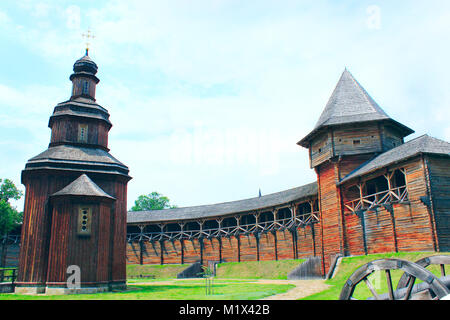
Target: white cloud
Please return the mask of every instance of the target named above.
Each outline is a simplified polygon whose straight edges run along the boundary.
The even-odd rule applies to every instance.
[[[98,102],[109,110],[113,124],[109,139],[112,154],[129,166],[134,179],[130,182],[129,206],[139,194],[159,190],[181,205],[230,200],[256,195],[259,185],[266,194],[314,181],[314,171],[310,170],[306,150],[294,144],[312,129],[345,66],[349,69],[387,113],[395,119],[412,127],[420,134],[439,128],[433,135],[448,140],[449,134],[442,119],[448,119],[447,108],[449,80],[445,71],[449,66],[450,44],[446,40],[450,26],[449,11],[415,1],[413,6],[396,3],[377,4],[380,10],[380,28],[368,29],[368,14],[366,5],[353,6],[323,1],[318,4],[227,1],[150,1],[110,1],[88,8],[78,3],[69,6],[47,1],[34,18],[43,24],[12,21],[6,13],[0,12],[0,24],[7,24],[20,43],[42,59],[66,68],[85,50],[80,30],[90,27],[96,37],[92,44],[92,56],[99,66],[100,83],[97,92]],[[69,93],[60,88],[13,88],[0,85],[0,104],[16,108],[23,117],[17,120],[16,128],[29,128],[30,134],[44,140],[43,132],[53,106]],[[35,10],[39,2],[27,1],[22,4],[28,10]],[[0,123],[10,123],[12,115],[3,113]],[[33,121],[32,115],[46,120]],[[423,117],[425,107],[429,117]]]
[[[66,24],[67,28],[79,30],[80,28],[81,18],[80,13],[80,9],[78,6],[74,5],[70,5],[65,11],[65,12],[67,16]]]

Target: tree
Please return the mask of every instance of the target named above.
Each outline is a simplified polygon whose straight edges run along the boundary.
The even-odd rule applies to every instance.
[[[8,179],[4,180],[0,179],[0,240],[5,236],[12,230],[20,224],[23,219],[23,213],[16,210],[9,202],[10,198],[11,199],[19,200],[24,192],[18,190],[12,181]],[[6,257],[7,247],[6,241],[0,241],[1,243],[0,266],[4,266],[6,261]]]
[[[0,179],[0,236],[4,236],[18,225],[22,221],[23,217],[23,213],[17,211],[9,202],[10,199],[19,200],[23,194],[23,192],[17,189],[17,188],[11,180],[7,179]]]
[[[170,201],[167,197],[163,196],[157,192],[153,192],[147,195],[140,195],[136,201],[135,200],[135,204],[131,209],[131,211],[158,210],[160,210],[170,208],[176,208],[176,206],[170,205]]]

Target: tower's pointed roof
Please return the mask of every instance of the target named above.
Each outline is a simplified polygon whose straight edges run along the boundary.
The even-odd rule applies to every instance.
[[[96,184],[85,174],[82,175],[65,187],[59,191],[51,195],[52,197],[59,196],[72,196],[93,197],[98,197],[112,199],[116,199],[111,196],[104,191]]]
[[[307,148],[309,139],[321,129],[328,126],[342,125],[360,122],[377,121],[388,121],[392,122],[402,130],[406,136],[414,131],[390,118],[386,113],[372,98],[347,69],[345,69],[342,74],[318,121],[315,126],[312,132],[297,143]]]

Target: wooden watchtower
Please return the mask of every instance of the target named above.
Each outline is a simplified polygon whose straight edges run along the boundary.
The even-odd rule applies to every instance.
[[[309,149],[310,167],[315,169],[317,176],[321,229],[323,265],[324,271],[328,269],[332,255],[339,253],[344,255],[342,209],[341,197],[338,182],[351,172],[377,155],[385,152],[404,143],[404,137],[415,131],[389,117],[355,79],[349,71],[345,68],[327,104],[313,130],[297,144]]]
[[[73,87],[70,99],[58,104],[55,108],[48,125],[51,130],[51,140],[47,150],[29,160],[22,172],[22,182],[26,187],[24,214],[16,291],[36,293],[61,291],[62,293],[71,292],[67,287],[70,266],[78,266],[80,273],[80,283],[78,291],[102,291],[126,287],[126,206],[127,184],[130,179],[128,168],[109,153],[108,144],[108,133],[112,126],[107,110],[95,102],[95,90],[99,80],[96,76],[98,67],[87,53],[74,63],[73,73],[70,77]]]

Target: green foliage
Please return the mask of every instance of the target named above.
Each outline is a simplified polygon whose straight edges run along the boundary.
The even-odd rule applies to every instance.
[[[23,192],[17,189],[13,182],[12,181],[8,179],[4,179],[4,180],[0,179],[0,184],[1,182],[0,189],[0,199],[1,199],[7,202],[9,201],[9,199],[19,200],[23,194]]]
[[[9,202],[10,199],[19,200],[23,194],[23,192],[17,189],[12,181],[8,179],[0,180],[0,236],[5,235],[17,226],[23,219],[23,213],[19,212],[14,208],[13,208]]]
[[[174,206],[170,205],[170,201],[168,197],[163,196],[157,192],[153,192],[147,195],[140,195],[136,201],[135,200],[135,204],[131,209],[131,211],[156,210],[160,210],[170,208],[176,208],[176,206]]]

